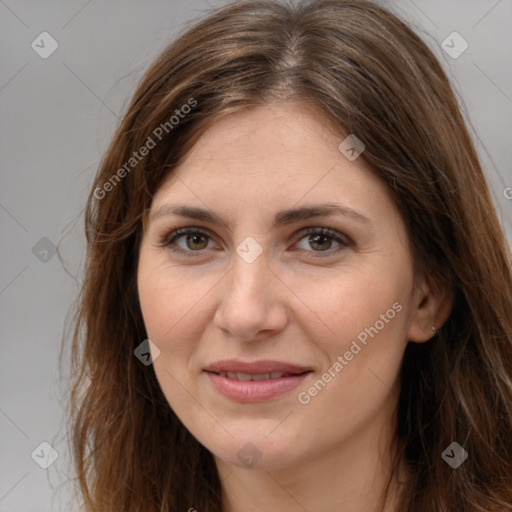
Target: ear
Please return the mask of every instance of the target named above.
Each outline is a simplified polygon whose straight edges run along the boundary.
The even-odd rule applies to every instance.
[[[408,334],[408,341],[419,343],[425,342],[433,337],[446,321],[450,314],[453,306],[454,298],[453,290],[447,285],[435,283],[426,277],[423,277],[419,284],[415,289],[414,293],[413,306]],[[435,331],[431,328],[435,326]]]

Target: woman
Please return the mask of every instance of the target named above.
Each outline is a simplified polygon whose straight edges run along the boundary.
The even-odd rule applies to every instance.
[[[88,262],[73,344],[72,437],[76,467],[85,511],[360,511],[401,512],[510,511],[512,505],[512,285],[510,253],[494,211],[480,164],[447,77],[426,45],[392,13],[367,0],[318,0],[291,6],[276,2],[239,2],[223,7],[190,28],[158,57],[143,78],[105,156],[89,198],[86,219]]]

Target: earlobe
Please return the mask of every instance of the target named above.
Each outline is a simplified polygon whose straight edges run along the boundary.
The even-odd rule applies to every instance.
[[[408,340],[417,343],[422,343],[427,341],[434,337],[450,315],[453,305],[454,295],[452,289],[446,285],[433,285],[425,278],[422,283],[417,288],[414,301],[414,310],[411,316],[411,320],[408,333]]]

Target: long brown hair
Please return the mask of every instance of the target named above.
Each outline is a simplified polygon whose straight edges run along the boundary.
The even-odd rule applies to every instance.
[[[412,512],[484,512],[512,510],[512,284],[510,251],[500,228],[475,149],[448,78],[437,60],[419,36],[393,13],[368,0],[312,0],[293,5],[276,1],[246,1],[225,5],[191,26],[156,59],[142,79],[104,157],[88,200],[86,212],[87,260],[83,288],[75,318],[71,357],[75,379],[71,392],[71,444],[85,512],[185,511],[193,507],[201,512],[221,512],[221,486],[212,455],[182,425],[163,396],[152,368],[134,358],[134,350],[146,337],[136,286],[138,252],[146,214],[155,191],[214,120],[231,112],[277,100],[306,102],[340,135],[340,143],[347,134],[355,134],[366,146],[362,157],[390,189],[407,226],[416,270],[425,272],[435,284],[452,288],[455,299],[451,316],[432,340],[422,344],[409,343],[405,354],[397,415],[396,460],[406,459],[410,472],[397,510]],[[456,440],[468,454],[468,459],[454,470],[442,458],[443,451]],[[150,149],[141,157],[143,145]]]

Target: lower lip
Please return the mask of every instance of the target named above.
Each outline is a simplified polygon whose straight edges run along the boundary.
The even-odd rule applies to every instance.
[[[218,392],[230,399],[242,402],[258,402],[272,399],[289,391],[297,387],[311,372],[298,375],[257,381],[240,381],[221,376],[211,372],[205,372]]]

